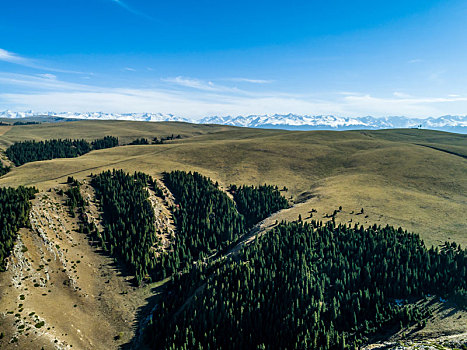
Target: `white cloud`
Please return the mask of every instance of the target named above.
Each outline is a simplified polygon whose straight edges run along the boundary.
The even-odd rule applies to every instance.
[[[36,91],[53,90],[57,91],[62,90],[92,91],[96,91],[97,88],[90,85],[83,85],[59,80],[53,75],[42,74],[36,75],[30,75],[0,72],[0,83],[5,86],[27,87],[28,93],[33,93]]]
[[[467,96],[463,95],[440,97],[413,97],[400,93],[385,97],[378,97],[370,95],[349,92],[328,94],[321,98],[314,96],[270,91],[254,92],[237,90],[217,85],[210,82],[197,79],[180,77],[165,79],[159,87],[150,89],[113,88],[67,82],[50,76],[24,75],[5,73],[0,73],[0,109],[51,111],[62,112],[66,111],[79,112],[99,111],[120,113],[135,112],[152,112],[171,113],[179,116],[196,118],[209,115],[237,115],[287,113],[315,115],[322,114],[332,114],[340,116],[361,116],[372,115],[376,117],[392,115],[404,115],[410,117],[425,117],[449,114],[464,114],[467,109]],[[12,93],[11,85],[21,92]]]
[[[377,116],[400,115],[411,117],[423,117],[436,116],[448,114],[464,114],[467,107],[467,96],[451,97],[417,97],[395,98],[387,98],[375,97],[367,94],[363,95],[345,96],[344,103],[346,110],[355,111],[357,115],[370,115]]]
[[[43,73],[45,74],[36,74],[40,77],[48,79],[53,79],[53,80],[57,79],[57,76],[53,74],[47,73]]]
[[[411,64],[417,63],[424,62],[422,61],[424,60],[420,59],[416,58],[418,59],[412,59],[407,62]]]
[[[352,96],[354,95],[358,95],[362,94],[358,92],[346,91],[341,91],[337,93],[340,95],[346,96],[350,95]]]
[[[273,82],[273,80],[254,79],[244,78],[231,78],[227,80],[238,82],[243,82],[255,84],[268,84]]]
[[[434,71],[429,73],[427,77],[427,78],[429,81],[433,81],[439,83],[439,82],[443,82],[443,77],[446,72],[445,70],[437,70],[439,71]]]
[[[216,85],[210,81],[206,81],[198,79],[190,78],[179,76],[175,77],[167,78],[160,79],[164,82],[181,86],[200,90],[211,91],[219,91],[229,89],[225,87]]]
[[[0,48],[0,61],[4,61],[14,63],[20,64],[24,64],[28,62],[28,60],[16,54]]]
[[[394,99],[395,98],[381,98],[373,97],[369,94],[357,96],[358,95],[348,96],[344,98],[348,101],[361,101],[381,103],[385,103],[406,104],[406,103],[413,104],[422,104],[441,103],[452,102],[467,101],[467,96],[461,96],[459,95],[456,97],[410,97]]]
[[[161,81],[168,84],[191,89],[207,92],[229,94],[233,96],[238,95],[251,96],[255,96],[258,94],[255,92],[246,90],[235,87],[232,87],[215,83],[211,81],[199,79],[180,76],[175,77],[163,78],[162,77]],[[281,93],[277,93],[281,95],[285,95],[287,94]]]
[[[17,110],[30,109],[43,111],[50,110],[59,112],[64,111],[75,111],[79,112],[92,111],[103,111],[123,113],[134,112],[152,112],[171,113],[177,115],[196,118],[209,115],[281,113],[285,114],[291,112],[306,114],[313,110],[322,115],[333,106],[321,103],[291,99],[277,98],[273,96],[266,96],[259,98],[249,98],[222,96],[207,96],[203,98],[164,91],[148,90],[126,90],[116,89],[105,92],[50,92],[31,94],[0,94],[0,105],[5,103]]]
[[[77,71],[61,69],[57,68],[50,67],[46,65],[41,64],[34,60],[21,56],[17,54],[0,48],[0,61],[4,61],[8,62],[31,68],[50,71],[61,73],[78,74],[91,74]]]
[[[134,9],[128,5],[124,2],[120,0],[110,0],[114,3],[133,14],[152,20],[153,18],[144,13],[141,12]]]
[[[393,95],[396,97],[401,98],[410,98],[411,96],[411,95],[401,92],[396,91],[394,93],[393,91]]]
[[[125,67],[124,70],[127,71],[135,72],[136,70],[136,69],[129,67]]]

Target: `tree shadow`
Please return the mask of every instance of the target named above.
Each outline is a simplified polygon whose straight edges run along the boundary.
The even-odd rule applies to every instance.
[[[118,349],[124,350],[143,349],[145,348],[144,339],[144,331],[146,326],[153,311],[157,306],[160,302],[163,294],[166,288],[166,283],[169,279],[168,279],[154,283],[154,284],[163,283],[150,288],[150,294],[145,299],[145,303],[137,310],[134,323],[132,328],[133,330],[133,338],[126,343],[120,345]]]

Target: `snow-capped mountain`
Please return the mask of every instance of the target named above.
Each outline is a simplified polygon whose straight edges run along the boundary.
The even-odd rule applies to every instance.
[[[17,118],[40,117],[46,116],[49,117],[54,117],[72,119],[83,119],[106,120],[119,120],[142,121],[150,121],[154,122],[159,121],[177,121],[190,122],[190,120],[170,114],[154,113],[129,113],[119,114],[115,113],[93,112],[80,113],[74,112],[47,112],[43,113],[30,111],[22,112],[15,112],[7,110],[0,113],[0,118]]]
[[[467,133],[467,116],[444,116],[436,118],[411,118],[395,116],[377,118],[369,116],[365,117],[338,117],[330,115],[311,116],[293,115],[295,114],[279,115],[257,115],[230,117],[232,116],[222,117],[214,116],[201,119],[198,123],[209,124],[219,124],[246,127],[259,128],[269,128],[293,130],[338,130],[361,129],[409,128],[418,127],[441,130],[454,131]]]
[[[216,124],[256,128],[268,128],[294,130],[340,130],[363,129],[408,128],[417,127],[440,130],[467,133],[467,116],[443,116],[435,118],[411,118],[399,116],[393,116],[377,118],[369,116],[365,117],[341,117],[329,115],[312,116],[291,114],[283,115],[276,114],[272,115],[226,116],[211,116],[196,120],[181,117],[170,114],[154,113],[126,113],[122,114],[98,112],[79,113],[73,112],[52,112],[40,113],[31,111],[21,112],[7,111],[0,112],[0,118],[11,118],[52,117],[71,119],[120,120],[141,121],[149,121],[153,122],[164,121],[170,121],[187,122],[203,124]]]
[[[16,112],[8,110],[6,110],[1,112],[0,113],[0,118],[20,118],[33,117],[37,115],[35,112],[31,111],[20,112]]]
[[[209,123],[258,128],[270,127],[275,128],[279,127],[293,128],[312,127],[310,128],[329,127],[334,128],[360,126],[366,126],[369,124],[360,120],[364,118],[349,118],[337,117],[329,115],[323,116],[304,116],[291,114],[285,115],[251,115],[246,117],[242,116],[234,117],[207,117],[200,120],[199,122],[205,124]]]
[[[149,121],[153,122],[162,121],[180,121],[189,122],[189,120],[185,118],[175,116],[171,114],[151,113],[131,113],[117,114],[113,113],[93,112],[87,113],[66,113],[46,114],[49,116],[56,116],[64,118],[81,119],[109,120],[118,120],[141,121]]]

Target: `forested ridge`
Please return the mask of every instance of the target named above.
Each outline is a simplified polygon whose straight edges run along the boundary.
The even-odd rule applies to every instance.
[[[82,231],[93,233],[107,251],[128,266],[135,275],[138,285],[146,278],[155,279],[164,278],[184,269],[189,269],[195,262],[226,248],[245,233],[247,228],[243,215],[237,212],[235,203],[208,178],[198,173],[189,173],[178,171],[164,174],[164,181],[177,200],[177,206],[172,209],[177,233],[168,250],[155,254],[159,244],[156,240],[154,222],[154,212],[148,199],[146,187],[150,186],[158,196],[162,196],[162,191],[151,177],[142,173],[128,174],[120,170],[113,170],[94,176],[91,182],[96,191],[96,195],[103,213],[104,232],[96,232],[95,227],[91,227],[84,221]],[[71,179],[72,186],[67,192],[70,210],[74,215],[74,208],[84,204],[77,184]],[[269,215],[274,206],[265,205],[269,198],[265,195],[256,197],[256,203],[263,208],[262,214]]]
[[[136,172],[132,175],[128,174],[121,170],[105,171],[94,177],[91,183],[95,190],[97,198],[103,211],[103,221],[104,231],[97,234],[104,249],[124,263],[136,277],[137,284],[141,283],[144,278],[152,273],[155,266],[155,256],[152,248],[156,243],[154,220],[154,211],[148,199],[149,195],[146,189],[148,185],[157,186],[151,177],[141,172]]]
[[[229,245],[245,233],[246,227],[244,218],[236,209],[235,203],[208,178],[196,172],[173,171],[164,175],[164,182],[178,201],[178,207],[173,208],[175,224],[177,228],[177,233],[173,247],[173,252],[161,258],[161,263],[164,268],[164,272],[167,276],[183,267],[189,267],[195,261],[213,254]]]
[[[263,220],[275,212],[289,207],[287,200],[282,196],[277,186],[267,185],[265,184],[260,186],[245,186],[238,187],[235,185],[230,185],[230,191],[232,194],[237,205],[238,211],[243,214],[246,220],[247,226],[251,227],[255,224]]]
[[[5,267],[5,259],[9,254],[14,245],[14,244],[19,228],[29,225],[29,214],[31,207],[30,200],[34,198],[34,194],[38,191],[34,188],[21,186],[17,188],[0,188],[0,271],[3,271]]]
[[[242,250],[238,258],[205,266],[195,266],[187,273],[174,276],[163,301],[155,310],[146,333],[149,344],[156,349],[355,349],[370,336],[384,327],[401,327],[418,322],[421,328],[430,312],[426,309],[408,304],[401,300],[422,298],[428,294],[447,296],[464,296],[467,285],[467,252],[454,244],[448,244],[442,249],[427,249],[417,235],[389,227],[351,228],[344,225],[336,226],[331,220],[328,224],[313,223],[283,222]]]
[[[118,138],[111,136],[106,136],[102,139],[95,140],[90,143],[83,139],[77,140],[63,139],[56,139],[41,141],[26,141],[16,142],[8,148],[5,152],[8,158],[17,166],[19,166],[29,162],[59,158],[72,158],[80,156],[94,150],[118,146]]]

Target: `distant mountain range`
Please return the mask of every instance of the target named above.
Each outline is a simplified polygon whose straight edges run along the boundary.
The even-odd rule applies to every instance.
[[[115,113],[93,112],[80,113],[72,112],[51,112],[41,113],[32,111],[20,112],[16,112],[7,110],[0,113],[0,118],[22,118],[45,117],[54,117],[70,119],[79,119],[102,120],[118,120],[141,121],[150,121],[154,122],[161,121],[173,121],[194,122],[184,118],[175,116],[171,114],[151,113],[131,113],[119,114]]]
[[[180,117],[171,114],[151,113],[127,113],[123,114],[96,112],[86,113],[61,112],[57,113],[53,112],[39,113],[31,111],[23,112],[7,111],[0,112],[0,118],[21,118],[54,117],[69,119],[121,120],[146,121],[156,122],[161,121],[174,121],[204,124],[216,124],[256,128],[267,128],[293,130],[341,130],[364,129],[411,128],[423,128],[463,133],[467,133],[467,116],[452,116],[448,115],[435,118],[411,118],[399,116],[394,116],[377,118],[369,116],[365,117],[339,117],[328,115],[311,116],[290,114],[284,115],[275,114],[269,115],[229,116],[223,117],[215,116],[207,117],[197,120]]]

